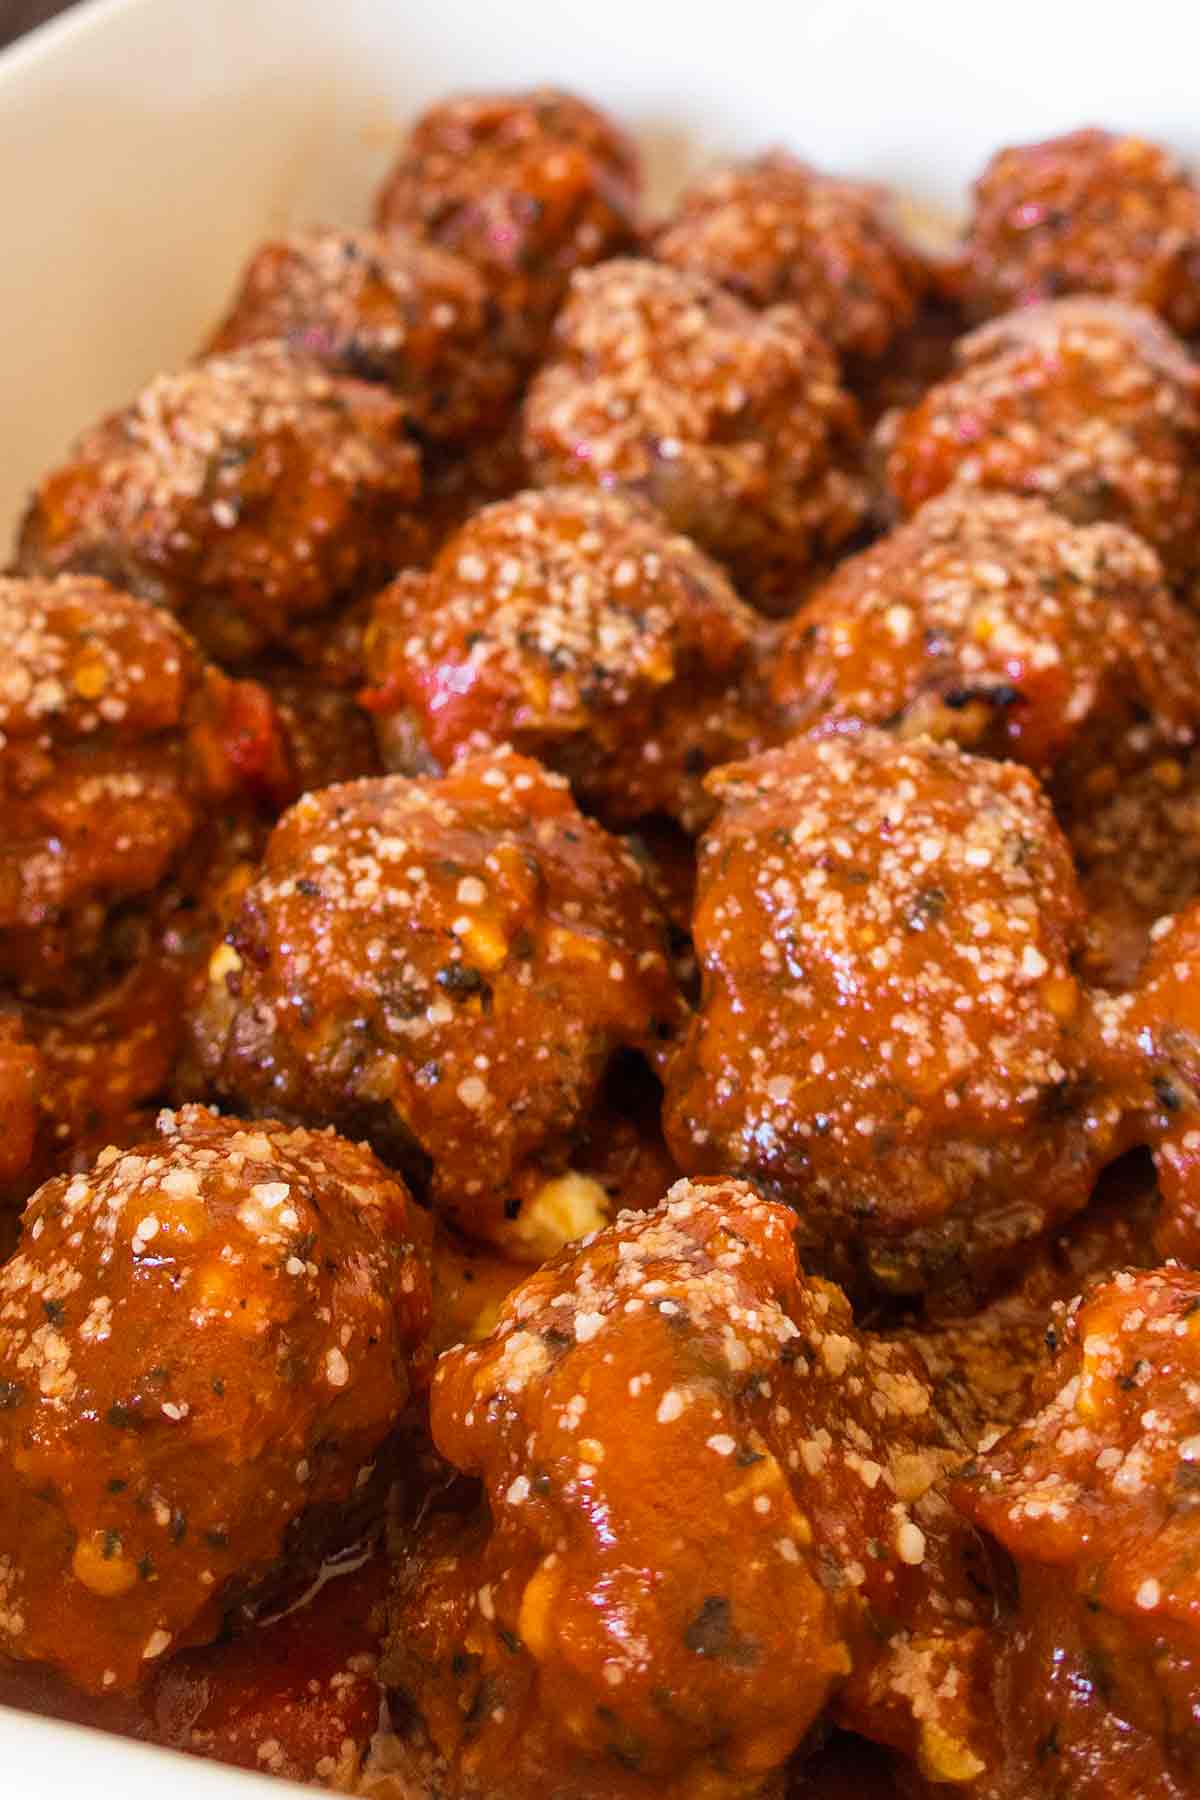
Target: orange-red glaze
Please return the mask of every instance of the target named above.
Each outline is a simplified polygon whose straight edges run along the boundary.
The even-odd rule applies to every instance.
[[[272,1123],[246,1125],[191,1108],[160,1116],[158,1135],[129,1151],[105,1150],[88,1173],[56,1177],[37,1192],[25,1213],[20,1247],[0,1272],[0,1647],[14,1657],[49,1663],[92,1692],[134,1688],[167,1651],[214,1637],[228,1606],[274,1570],[301,1515],[348,1500],[425,1368],[430,1290],[406,1191],[364,1148]]]
[[[721,570],[646,508],[622,496],[578,488],[526,492],[479,512],[444,544],[428,574],[407,573],[377,598],[367,640],[368,694],[388,766],[410,773],[507,742],[567,776],[580,804],[613,824],[660,812],[695,830],[712,809],[702,783],[707,769],[752,751],[761,735],[751,691],[757,620],[738,599]]]
[[[244,1630],[229,1641],[183,1653],[156,1675],[144,1699],[149,1719],[142,1731],[152,1741],[244,1768],[346,1792],[352,1788],[380,1722],[380,1689],[376,1673],[388,1565],[376,1552],[355,1571],[329,1579],[314,1597],[272,1623]]]
[[[156,1667],[138,1693],[91,1695],[69,1686],[45,1666],[0,1659],[0,1703],[286,1778],[347,1792],[355,1781],[379,1724],[381,1693],[375,1673],[388,1565],[376,1551],[364,1561],[329,1565],[316,1592],[275,1620],[249,1626],[210,1646],[184,1651]]]
[[[1143,1266],[1155,1260],[1152,1237],[1161,1199],[1145,1152],[1135,1152],[1105,1171],[1086,1209],[1058,1230],[1031,1244],[1019,1269],[990,1294],[970,1292],[934,1298],[924,1315],[899,1328],[897,1335],[924,1364],[939,1407],[967,1443],[977,1446],[1030,1414],[1034,1388],[1059,1338],[1052,1316],[1056,1305],[1065,1305],[1089,1285],[1121,1268]]]
[[[772,700],[790,729],[843,730],[856,723],[885,726],[903,739],[923,735],[953,740],[976,753],[1023,762],[1048,782],[1059,808],[1087,816],[1125,774],[1189,745],[1200,726],[1194,669],[1200,665],[1200,632],[1192,615],[1170,597],[1158,557],[1130,531],[1112,525],[1073,526],[1040,500],[952,488],[864,552],[843,562],[787,624],[772,664]]]
[[[167,614],[99,580],[68,576],[57,581],[0,579],[0,976],[26,994],[47,998],[69,997],[97,986],[111,963],[124,961],[113,928],[133,903],[145,917],[147,900],[178,867],[217,807],[264,797],[286,798],[293,778],[275,711],[263,690],[251,682],[232,682],[204,660],[194,643]]]
[[[993,763],[923,739],[902,746],[878,732],[793,742],[712,778],[723,808],[702,844],[694,935],[702,982],[700,1007],[667,1074],[666,1135],[673,1154],[690,1171],[734,1171],[759,1180],[796,1208],[804,1241],[825,1265],[894,1290],[946,1285],[1003,1257],[1084,1205],[1101,1168],[1129,1142],[1123,1098],[1094,1072],[1096,1027],[1071,963],[1082,936],[1082,909],[1067,846],[1032,775],[1015,765]]]
[[[1181,1800],[1195,1792],[1200,1766],[1195,1707],[1200,1668],[1196,1461],[1200,1454],[1200,1274],[1170,1268],[1121,1274],[1057,1316],[1055,1327],[1062,1348],[1040,1386],[1037,1409],[965,1470],[952,1489],[955,1505],[998,1542],[1015,1563],[1016,1593],[1001,1617],[996,1643],[998,1762],[994,1775],[970,1791],[988,1800]]]
[[[243,1108],[323,1121],[371,1139],[381,1156],[413,1173],[446,1220],[473,1235],[503,1243],[522,1201],[514,1186],[529,1163],[541,1167],[567,1144],[585,1117],[614,1051],[629,1046],[658,1056],[676,1028],[681,1005],[669,964],[665,922],[636,862],[621,844],[578,813],[563,780],[507,750],[461,762],[443,780],[376,779],[309,794],[283,818],[268,844],[262,875],[247,889],[193,1020],[195,1079]]]
[[[948,1459],[928,1390],[905,1350],[858,1334],[843,1295],[797,1269],[789,1214],[738,1182],[677,1185],[653,1214],[629,1214],[528,1278],[506,1301],[490,1338],[441,1359],[430,1399],[434,1442],[452,1464],[482,1480],[488,1504],[474,1519],[448,1516],[427,1527],[398,1573],[384,1674],[422,1718],[454,1793],[512,1797],[551,1792],[596,1796],[757,1794],[832,1700],[855,1726],[912,1752],[932,1771],[972,1758],[972,1669],[979,1647],[978,1610],[961,1569],[963,1541],[951,1515],[929,1490]]]

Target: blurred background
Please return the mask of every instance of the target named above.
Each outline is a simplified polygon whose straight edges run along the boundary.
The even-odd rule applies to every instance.
[[[0,49],[24,33],[68,8],[74,0],[0,0]]]

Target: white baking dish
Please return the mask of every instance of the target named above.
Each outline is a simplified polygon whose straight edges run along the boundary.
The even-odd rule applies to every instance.
[[[428,99],[455,87],[552,81],[577,87],[614,109],[643,139],[659,191],[693,159],[782,141],[833,167],[890,179],[922,198],[957,205],[963,185],[995,145],[1092,121],[1142,130],[1194,156],[1200,148],[1200,113],[1184,73],[1200,66],[1200,13],[1172,0],[1144,0],[1132,13],[1082,0],[1011,0],[986,10],[960,0],[658,0],[351,0],[97,0],[0,56],[0,555],[29,483],[98,411],[122,400],[151,373],[186,356],[221,304],[241,257],[256,240],[289,220],[356,219],[388,158],[397,123]],[[262,1779],[0,1710],[0,1795],[18,1800],[77,1800],[86,1793],[159,1800],[165,1782],[177,1800],[218,1800]]]

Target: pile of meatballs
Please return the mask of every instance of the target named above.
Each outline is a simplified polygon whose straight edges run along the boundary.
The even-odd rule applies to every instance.
[[[634,145],[593,105],[547,90],[449,99],[411,127],[364,231],[316,229],[259,248],[207,345],[84,434],[32,494],[0,594],[0,1697],[377,1800],[722,1800],[962,1794],[969,1800],[1194,1800],[1200,1793],[1200,363],[1200,189],[1163,148],[1095,128],[999,153],[981,174],[961,238],[935,252],[908,236],[888,195],[775,151],[701,175],[664,218],[646,210]]]

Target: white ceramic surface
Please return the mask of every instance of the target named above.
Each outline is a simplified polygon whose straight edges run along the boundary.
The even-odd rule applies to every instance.
[[[549,81],[576,87],[616,110],[645,142],[658,192],[699,157],[782,142],[833,168],[890,179],[922,199],[958,205],[965,184],[996,145],[1095,121],[1143,130],[1196,157],[1200,142],[1192,73],[1200,64],[1200,9],[1182,0],[1144,0],[1131,11],[1084,0],[1009,0],[988,9],[964,0],[547,0],[95,0],[0,56],[0,554],[31,481],[100,410],[124,400],[148,375],[185,357],[218,310],[246,249],[281,222],[359,218],[404,118],[426,100],[452,88]],[[126,1800],[206,1800],[266,1791],[261,1780],[0,1710],[0,1796],[14,1800],[68,1800],[120,1794]]]

